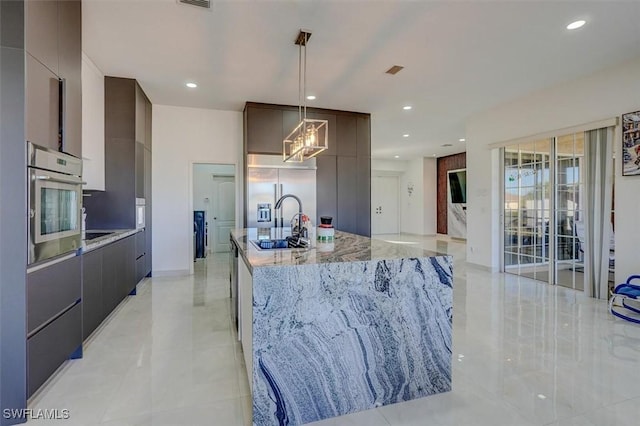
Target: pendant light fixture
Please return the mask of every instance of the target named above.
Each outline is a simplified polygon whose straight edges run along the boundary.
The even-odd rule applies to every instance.
[[[294,43],[299,46],[299,83],[298,88],[299,96],[298,103],[299,123],[283,141],[283,162],[301,162],[311,158],[328,148],[328,120],[311,119],[307,118],[306,93],[306,57],[307,45],[311,35],[310,31],[301,29]]]

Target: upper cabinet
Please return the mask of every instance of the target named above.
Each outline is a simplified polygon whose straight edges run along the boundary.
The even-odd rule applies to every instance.
[[[26,78],[25,89],[26,93],[25,104],[25,132],[26,140],[35,144],[54,150],[59,150],[59,80],[56,74],[34,58],[31,54],[27,53],[25,62]]]
[[[25,48],[27,52],[26,71],[26,126],[27,140],[49,148],[62,151],[78,157],[82,155],[82,122],[81,39],[81,0],[27,0],[25,4]],[[55,136],[51,130],[55,125]]]
[[[144,93],[138,84],[136,84],[135,105],[136,116],[135,123],[135,138],[136,142],[144,143],[146,139],[145,135],[146,131],[146,104],[148,101]]]
[[[83,180],[87,183],[82,189],[105,191],[105,129],[104,114],[105,108],[104,75],[91,60],[88,56],[82,54],[82,143],[83,165]]]
[[[151,121],[152,105],[135,79],[104,76],[104,142],[105,192],[95,192],[83,200],[87,213],[87,228],[103,229],[136,228],[136,198],[145,198],[149,212],[151,203],[150,179],[151,175]],[[149,233],[150,221],[146,228]]]
[[[59,62],[58,53],[58,37],[59,19],[58,21],[59,6],[58,1],[40,0],[27,0],[25,3],[25,50],[46,67],[54,74],[58,75],[58,66]]]
[[[247,131],[245,132],[247,152],[254,154],[282,154],[282,147],[283,137],[289,133],[283,135],[283,110],[274,108],[266,108],[254,106],[247,106],[245,110],[245,123]]]
[[[150,150],[151,144],[151,117],[152,109],[150,101],[135,79],[112,77],[105,77],[105,139],[107,144],[113,141],[139,142]]]
[[[333,217],[336,229],[366,236],[370,236],[371,199],[370,114],[314,108],[308,108],[307,118],[328,120],[328,149],[320,153],[316,159],[316,179],[317,209],[316,216],[328,215]],[[245,106],[244,121],[245,154],[267,154],[282,155],[282,141],[295,127],[300,121],[298,107],[248,102]]]
[[[64,123],[63,127],[62,150],[78,157],[82,155],[82,81],[81,72],[82,52],[81,1],[60,0],[59,4],[58,13],[59,29],[58,34],[58,59],[59,75],[62,81],[62,116]]]

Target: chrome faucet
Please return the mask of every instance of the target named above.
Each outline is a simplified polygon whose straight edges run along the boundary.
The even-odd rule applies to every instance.
[[[298,243],[302,242],[308,244],[307,235],[307,230],[303,226],[303,218],[302,203],[299,197],[292,194],[285,194],[277,200],[274,209],[279,209],[286,198],[292,198],[296,200],[298,204],[299,210],[297,214],[294,217],[298,216],[298,225],[297,230],[293,225],[291,222],[291,230],[292,236],[296,236],[298,239]]]

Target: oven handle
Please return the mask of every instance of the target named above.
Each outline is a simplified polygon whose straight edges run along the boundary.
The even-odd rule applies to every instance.
[[[58,182],[72,184],[73,184],[83,185],[87,183],[81,180],[67,179],[54,177],[43,175],[37,175],[34,179],[41,180],[45,180],[54,182]]]

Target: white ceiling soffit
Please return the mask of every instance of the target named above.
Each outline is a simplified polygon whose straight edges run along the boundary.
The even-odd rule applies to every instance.
[[[293,45],[300,28],[309,28],[314,34],[308,48],[308,73],[307,92],[318,96],[311,106],[372,113],[372,156],[380,158],[444,155],[465,150],[464,123],[468,116],[521,96],[640,57],[640,1],[355,1],[212,1],[212,9],[205,14],[202,8],[186,7],[175,0],[83,0],[83,49],[105,74],[138,79],[153,103],[240,111],[246,101],[297,105],[297,46]],[[566,24],[582,18],[588,23],[576,31],[567,31]],[[405,68],[394,76],[385,73],[394,64]],[[185,88],[186,81],[198,82],[198,88],[190,91]],[[408,112],[401,109],[406,103],[414,108]]]

